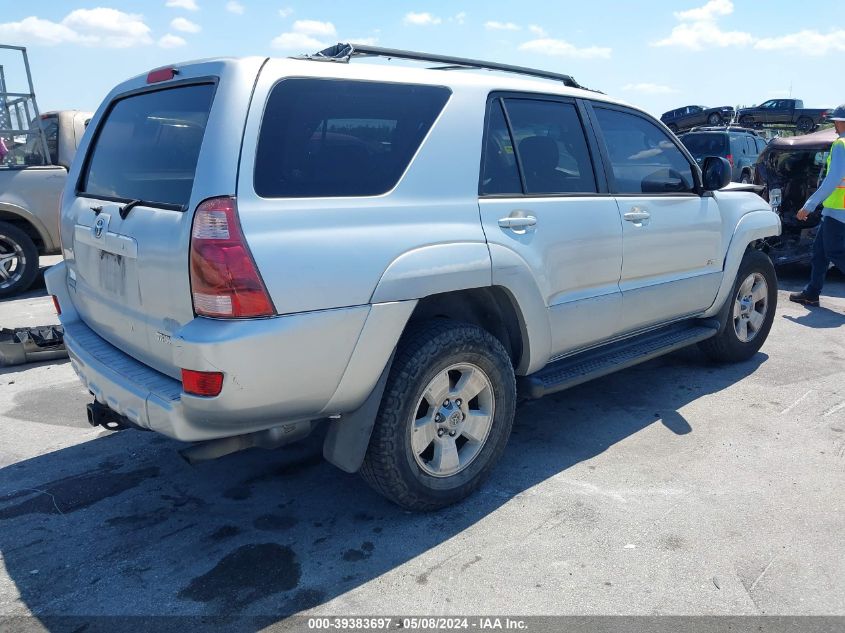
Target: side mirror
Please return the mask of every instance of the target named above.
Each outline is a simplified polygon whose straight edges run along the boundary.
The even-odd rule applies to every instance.
[[[711,156],[704,159],[702,168],[703,182],[703,188],[707,191],[713,191],[721,189],[725,187],[731,182],[732,176],[732,169],[728,160],[722,157]]]

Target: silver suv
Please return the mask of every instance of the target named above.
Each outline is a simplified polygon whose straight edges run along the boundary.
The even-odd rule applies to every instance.
[[[311,58],[224,60],[179,64],[128,80],[112,91],[92,120],[64,193],[61,223],[65,261],[47,272],[48,289],[56,298],[73,367],[96,399],[87,412],[93,425],[142,428],[197,443],[184,454],[194,461],[252,446],[279,446],[325,425],[324,456],[344,471],[359,472],[379,492],[409,509],[433,509],[463,499],[486,477],[506,447],[518,398],[536,398],[697,342],[716,360],[739,361],[756,354],[771,328],[777,295],[772,262],[754,246],[781,231],[778,216],[753,192],[726,190],[731,168],[722,157],[705,160],[702,170],[666,127],[641,111],[580,86],[567,76],[489,63],[340,44]],[[361,54],[446,62],[438,69],[358,62]]]

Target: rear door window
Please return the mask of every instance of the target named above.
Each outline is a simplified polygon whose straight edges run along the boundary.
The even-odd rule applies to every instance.
[[[140,200],[145,204],[183,209],[190,199],[198,158],[215,89],[214,84],[200,84],[146,92],[122,98],[113,104],[98,129],[82,175],[80,195],[123,201]]]
[[[278,83],[271,91],[265,110],[258,141],[254,180],[255,192],[264,198],[366,196],[384,194],[396,185],[450,96],[450,90],[444,87],[357,81],[312,79],[287,79]]]
[[[481,180],[479,191],[481,195],[522,195],[522,187],[511,135],[504,116],[500,99],[495,99],[490,105],[482,168]]]
[[[504,102],[512,128],[513,139],[525,183],[525,193],[538,195],[564,193],[597,193],[596,181],[585,136],[575,104],[555,101],[507,98]]]
[[[726,135],[719,133],[697,133],[684,135],[681,140],[684,145],[695,158],[710,156],[722,156],[726,154]]]

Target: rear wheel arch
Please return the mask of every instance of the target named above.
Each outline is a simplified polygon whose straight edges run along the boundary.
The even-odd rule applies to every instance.
[[[499,286],[492,286],[430,295],[420,299],[405,329],[415,326],[421,322],[437,319],[444,319],[476,325],[490,333],[503,345],[515,367],[520,365],[522,357],[528,348],[525,338],[524,323],[514,298],[507,290]]]

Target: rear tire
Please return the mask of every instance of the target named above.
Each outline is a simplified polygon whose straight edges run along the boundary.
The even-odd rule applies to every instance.
[[[712,126],[717,126],[722,125],[723,121],[722,116],[717,113],[712,113],[708,118],[708,124]]]
[[[12,224],[5,222],[0,222],[0,297],[12,296],[23,292],[31,286],[37,276],[39,265],[38,251],[33,241],[23,230]]]
[[[753,128],[755,125],[753,118],[749,116],[745,116],[739,119],[739,123],[741,127],[749,128]]]
[[[503,453],[512,429],[516,397],[515,377],[510,359],[501,342],[484,330],[472,325],[443,319],[415,325],[402,337],[394,359],[367,452],[360,472],[364,480],[376,491],[404,508],[419,511],[434,510],[457,502],[471,494],[489,474]]]
[[[747,251],[743,258],[731,293],[720,314],[722,324],[718,335],[699,343],[699,347],[710,359],[720,362],[740,362],[749,359],[757,353],[767,338],[773,322],[777,303],[777,279],[774,267],[769,257],[761,251]]]

